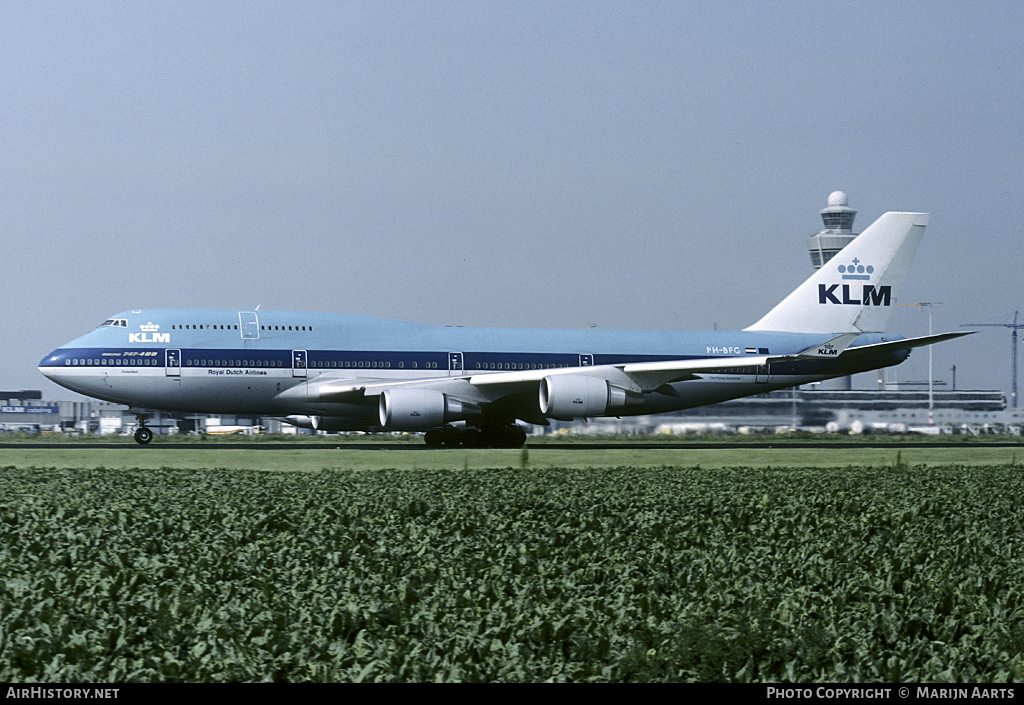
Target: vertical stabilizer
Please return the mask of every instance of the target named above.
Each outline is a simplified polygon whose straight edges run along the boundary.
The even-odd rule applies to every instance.
[[[744,330],[812,333],[884,332],[899,288],[904,281],[930,215],[925,213],[888,212],[882,215],[868,228],[759,321]]]

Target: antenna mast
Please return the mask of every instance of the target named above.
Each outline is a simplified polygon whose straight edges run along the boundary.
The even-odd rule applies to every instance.
[[[1024,324],[1018,324],[1019,311],[1015,311],[1014,316],[1013,323],[980,323],[962,324],[961,327],[1006,327],[1011,329],[1011,405],[1014,409],[1018,408],[1018,388],[1017,384],[1018,374],[1017,364],[1018,354],[1017,350],[1018,340],[1018,330],[1024,329]]]
[[[929,359],[928,366],[928,385],[929,407],[929,427],[934,426],[934,406],[933,383],[933,367],[932,346],[928,345]],[[929,336],[932,336],[932,311],[934,306],[941,304],[934,302],[920,302],[909,304],[897,304],[897,306],[916,306],[920,310],[927,306],[929,311]]]

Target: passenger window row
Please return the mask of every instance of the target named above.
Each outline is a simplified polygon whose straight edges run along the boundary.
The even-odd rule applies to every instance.
[[[172,330],[238,330],[238,324],[219,325],[215,324],[172,324]],[[260,329],[264,331],[275,331],[312,332],[314,327],[303,325],[261,325]],[[115,325],[115,323],[108,322],[103,325]]]
[[[101,358],[97,359],[93,358],[66,358],[64,364],[67,366],[157,366],[158,360],[153,357],[132,357],[130,358]]]
[[[391,361],[368,361],[364,360],[324,361],[310,361],[310,367],[317,369],[356,368],[380,368],[391,369]],[[427,362],[423,364],[423,369],[438,369],[438,362]],[[419,369],[420,362],[414,361],[411,364],[411,369]],[[398,361],[398,369],[404,369],[406,365],[406,361]]]
[[[485,363],[477,362],[474,368],[484,370],[525,370],[550,369],[570,367],[568,364],[542,363]]]
[[[185,366],[212,367],[283,367],[284,363],[280,360],[265,360],[259,359],[253,360],[245,359],[241,360],[197,359],[186,359]]]

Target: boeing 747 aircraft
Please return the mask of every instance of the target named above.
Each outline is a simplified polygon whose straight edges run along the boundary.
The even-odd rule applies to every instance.
[[[177,309],[134,310],[116,314],[93,331],[49,353],[39,364],[40,373],[66,388],[96,398],[130,406],[140,422],[134,438],[143,445],[152,441],[152,431],[145,425],[146,410],[278,416],[295,425],[319,430],[424,431],[428,445],[520,447],[527,436],[517,421],[545,425],[551,420],[653,414],[689,408],[899,364],[916,348],[967,334],[958,332],[908,339],[883,331],[930,215],[889,211],[760,320],[741,331],[681,332],[451,328],[329,313]]]

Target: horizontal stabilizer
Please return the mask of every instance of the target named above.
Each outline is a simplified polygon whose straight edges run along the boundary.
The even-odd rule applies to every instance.
[[[926,346],[972,334],[977,331],[959,331],[926,336],[855,347],[849,349],[843,353],[843,358],[848,359],[854,357],[875,355],[877,354]]]

